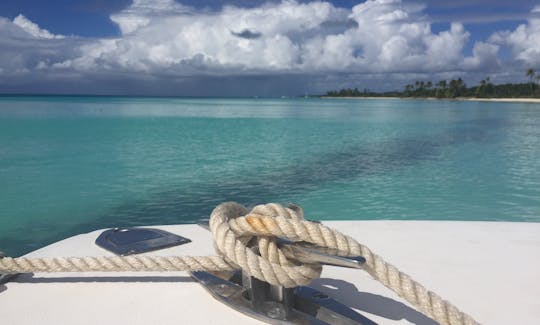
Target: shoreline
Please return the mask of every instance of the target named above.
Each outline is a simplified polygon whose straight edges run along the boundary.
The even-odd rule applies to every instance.
[[[470,101],[493,102],[502,102],[525,103],[540,103],[540,98],[478,98],[468,97],[446,98],[424,97],[360,97],[342,97],[326,96],[322,96],[318,98],[331,99],[382,99],[389,100],[387,99],[397,100],[438,100],[461,101]]]
[[[476,101],[495,102],[507,102],[528,103],[540,103],[540,98],[457,98],[457,100],[470,101]]]

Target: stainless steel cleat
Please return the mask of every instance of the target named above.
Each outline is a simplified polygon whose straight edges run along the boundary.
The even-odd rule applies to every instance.
[[[319,263],[323,265],[328,265],[352,268],[362,268],[366,261],[364,257],[360,256],[343,256],[312,244],[303,242],[293,242],[286,239],[278,238],[277,243],[287,257],[292,258],[305,263]],[[198,221],[197,225],[209,230],[209,219],[202,219]]]
[[[311,263],[315,262],[324,265],[328,265],[359,269],[362,268],[366,261],[364,257],[360,256],[344,256],[340,255],[336,252],[331,252],[327,249],[322,248],[312,244],[303,242],[293,242],[283,239],[278,239],[277,243],[287,257],[292,258],[305,263]]]
[[[202,271],[192,272],[192,277],[199,282],[214,298],[236,310],[261,321],[271,324],[299,324],[376,325],[376,323],[365,317],[353,309],[328,296],[322,292],[306,286],[287,288],[280,286],[275,286],[251,276],[241,270],[234,272],[223,272],[211,273]],[[287,257],[306,263],[315,263],[352,268],[361,268],[365,261],[362,256],[351,257],[335,255],[323,248],[307,243],[296,243],[283,239],[278,239],[277,243]],[[200,220],[198,224],[206,229],[209,229],[207,220]],[[259,251],[255,245],[251,249]]]
[[[348,325],[378,325],[356,311],[321,292],[306,286],[300,286],[293,288],[276,287],[252,277],[240,275],[241,270],[230,279],[225,279],[215,274],[202,271],[192,272],[192,277],[200,283],[217,300],[248,316],[270,324],[287,324]]]

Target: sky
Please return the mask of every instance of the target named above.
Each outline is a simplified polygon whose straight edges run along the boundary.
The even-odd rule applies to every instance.
[[[401,90],[405,84],[418,80],[435,81],[462,77],[469,86],[489,76],[493,82],[526,82],[525,72],[529,67],[540,71],[540,2],[525,0],[460,0],[446,1],[424,0],[313,1],[205,0],[48,0],[3,0],[0,4],[0,93],[189,96],[293,96],[307,94],[321,94],[329,90],[347,87],[375,90]]]

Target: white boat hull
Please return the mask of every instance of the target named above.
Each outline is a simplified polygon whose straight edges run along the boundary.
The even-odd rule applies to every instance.
[[[324,223],[352,236],[401,270],[454,304],[484,324],[540,324],[540,227],[539,223],[413,221],[329,221]],[[24,274],[0,286],[0,317],[2,324],[207,324],[250,324],[258,322],[216,301],[185,272],[163,273],[135,272],[113,273],[89,273]],[[414,310],[405,301],[360,270],[326,266],[320,279],[310,284],[380,324],[436,324]],[[190,238],[192,243],[149,253],[155,255],[214,255],[210,232],[195,225],[172,225],[155,227]],[[74,256],[101,256],[110,254],[93,243],[102,230],[66,239],[28,254],[33,257]]]

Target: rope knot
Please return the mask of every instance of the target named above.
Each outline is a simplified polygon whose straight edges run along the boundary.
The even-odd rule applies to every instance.
[[[277,237],[293,241],[299,241],[298,235],[294,228],[294,222],[305,222],[302,209],[294,205],[284,207],[275,203],[255,206],[250,212],[243,206],[236,203],[231,202],[220,205],[212,212],[210,220],[210,228],[214,237],[215,245],[217,252],[233,264],[237,265],[248,274],[273,285],[292,287],[309,283],[313,279],[320,277],[322,269],[321,264],[306,264],[290,258],[280,249],[277,241]]]
[[[306,284],[320,276],[322,269],[320,264],[300,264],[296,261],[287,258],[277,245],[276,238],[282,238],[295,242],[304,241],[333,251],[342,256],[363,256],[366,260],[365,269],[372,277],[393,290],[425,314],[443,325],[479,324],[476,321],[433,292],[429,291],[393,266],[387,263],[379,256],[372,253],[369,249],[352,238],[324,225],[305,220],[301,208],[297,207],[287,208],[277,204],[258,205],[250,212],[240,204],[230,202],[221,204],[214,209],[210,218],[210,228],[214,238],[216,249],[226,262],[238,267],[250,275],[273,285],[292,287]],[[254,250],[251,245],[259,249]]]

